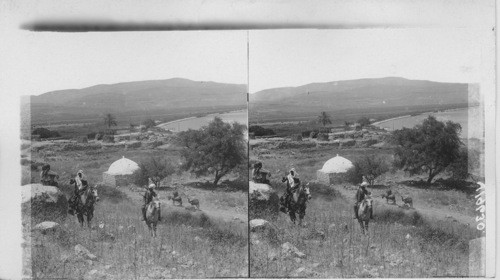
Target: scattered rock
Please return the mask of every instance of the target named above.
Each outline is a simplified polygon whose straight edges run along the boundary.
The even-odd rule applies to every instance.
[[[75,253],[76,255],[85,258],[83,259],[93,260],[97,260],[97,256],[94,255],[88,250],[83,246],[79,244],[74,247]]]
[[[301,258],[305,258],[306,256],[305,254],[300,251],[292,244],[288,242],[282,244],[282,252],[285,257],[291,256]]]
[[[32,230],[39,231],[43,234],[47,234],[49,232],[54,232],[60,229],[60,225],[58,223],[50,221],[46,221],[36,225]]]
[[[333,231],[334,230],[336,226],[335,223],[333,223],[329,225],[328,229],[331,231]]]
[[[31,213],[31,226],[45,221],[63,222],[67,215],[68,203],[66,197],[57,187],[49,186],[45,186],[41,184],[30,184],[22,186],[22,213]],[[25,224],[28,224],[27,220]]]
[[[249,185],[249,191],[251,199],[260,200],[269,200],[271,194],[275,192],[268,184],[256,183],[250,180]]]
[[[202,240],[199,236],[195,236],[194,241],[197,242],[201,242]]]

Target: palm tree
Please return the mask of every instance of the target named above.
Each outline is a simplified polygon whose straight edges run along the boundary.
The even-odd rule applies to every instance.
[[[318,122],[322,124],[324,129],[326,125],[332,123],[330,116],[324,111],[323,112],[322,111],[318,117]]]
[[[109,129],[112,126],[117,126],[116,118],[113,115],[109,113],[104,116],[104,122],[108,127]]]

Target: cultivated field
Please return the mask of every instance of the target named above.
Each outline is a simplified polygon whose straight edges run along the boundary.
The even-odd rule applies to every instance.
[[[140,208],[143,190],[128,186],[121,186],[117,189],[107,186],[99,186],[98,191],[101,199],[96,206],[92,229],[80,228],[75,216],[69,216],[61,224],[61,230],[54,234],[41,234],[37,232],[25,232],[25,236],[31,235],[31,244],[25,245],[31,247],[31,271],[34,278],[109,279],[209,278],[214,277],[242,277],[248,275],[247,200],[246,185],[236,175],[232,175],[217,188],[213,188],[204,182],[210,178],[195,178],[185,173],[167,178],[167,187],[159,191],[162,208],[162,221],[158,226],[158,235],[156,239],[151,238],[144,222],[140,221]],[[39,181],[39,169],[30,173],[30,163],[35,166],[39,163],[49,163],[52,170],[59,174],[60,189],[69,197],[72,190],[69,185],[69,179],[74,177],[79,168],[84,170],[90,184],[94,185],[102,181],[102,172],[106,171],[110,164],[124,156],[138,163],[154,155],[168,158],[175,162],[179,161],[179,152],[175,150],[163,150],[159,148],[146,147],[131,149],[116,144],[96,149],[92,140],[89,144],[64,144],[47,142],[27,143],[23,144],[23,184]],[[169,187],[173,181],[180,184],[179,191],[184,201],[184,206],[189,205],[185,196],[199,198],[201,210],[195,211],[174,205],[166,198],[174,191]],[[82,258],[75,255],[75,247],[79,243],[97,258]]]
[[[250,141],[250,162],[261,161],[264,168],[272,172],[271,185],[281,196],[285,188],[280,179],[290,167],[295,167],[303,183],[311,182],[310,188],[313,199],[308,203],[303,228],[291,223],[288,216],[271,207],[264,211],[250,207],[250,219],[263,219],[270,222],[276,234],[252,233],[250,239],[251,244],[250,251],[251,277],[309,277],[320,278],[353,277],[412,277],[467,276],[469,261],[468,241],[481,235],[475,227],[475,190],[472,184],[459,186],[446,179],[447,174],[430,187],[422,186],[419,176],[408,177],[401,171],[389,172],[376,180],[374,187],[369,189],[374,197],[374,219],[370,222],[368,234],[363,237],[358,221],[353,219],[353,206],[356,187],[348,183],[336,185],[325,186],[315,182],[316,170],[321,169],[324,162],[338,154],[353,161],[365,155],[374,154],[391,159],[392,149],[357,148],[353,147],[340,149],[329,146],[310,145],[309,140],[294,142],[284,138],[287,144],[259,139]],[[389,187],[397,193],[397,205],[389,205],[380,197]],[[414,202],[414,209],[403,209],[400,194],[411,196]],[[304,254],[287,254],[283,247],[287,241]]]

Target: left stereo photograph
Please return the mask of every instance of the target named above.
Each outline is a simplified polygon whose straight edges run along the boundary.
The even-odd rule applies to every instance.
[[[245,31],[169,32],[23,32],[19,38],[24,56],[17,59],[25,77],[35,77],[27,83],[17,79],[21,103],[21,139],[23,254],[23,275],[27,278],[111,279],[248,278],[248,214],[247,35]]]

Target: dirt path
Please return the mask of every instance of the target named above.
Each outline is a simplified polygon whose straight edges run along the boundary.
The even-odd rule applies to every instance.
[[[247,226],[247,219],[246,206],[224,207],[215,204],[209,197],[217,195],[210,191],[187,188],[183,191],[187,191],[191,193],[196,193],[196,197],[200,202],[200,210],[196,210],[196,212],[201,212],[207,215],[212,219],[218,219],[228,223]],[[185,208],[191,206],[188,202],[186,197],[180,191],[183,202],[183,206],[174,205],[172,201],[167,199],[167,196],[172,195],[170,191],[158,191],[163,214],[169,211],[194,211]],[[127,188],[122,188],[121,191],[123,192],[140,208],[143,202],[143,197],[144,191],[133,191]],[[219,193],[221,196],[225,195],[224,191]]]
[[[424,206],[419,204],[418,201],[414,201],[414,210],[418,212],[427,218],[443,221],[447,220],[450,221],[455,221],[462,224],[470,226],[472,228],[476,228],[476,223],[474,217],[469,216],[454,212],[449,210],[430,207],[427,205]],[[373,198],[375,203],[375,207],[402,207],[401,201],[394,205],[387,204],[385,199],[381,198],[381,194],[374,192]],[[349,198],[354,198],[357,189],[345,189],[341,187],[335,187],[335,190],[339,191],[344,197]]]

